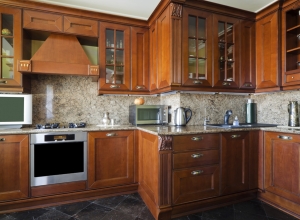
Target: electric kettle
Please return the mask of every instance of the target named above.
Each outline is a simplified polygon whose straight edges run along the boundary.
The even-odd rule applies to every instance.
[[[184,126],[188,123],[191,118],[192,114],[192,111],[188,108],[187,108],[180,107],[173,111],[175,112],[174,122],[176,126]],[[187,113],[190,112],[190,116],[188,117],[187,118]]]
[[[288,108],[289,117],[288,122],[288,126],[297,127],[299,126],[299,119],[298,106],[298,102],[296,101],[289,101]]]

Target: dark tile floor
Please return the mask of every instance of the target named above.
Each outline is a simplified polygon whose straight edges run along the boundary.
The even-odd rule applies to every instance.
[[[137,192],[133,194],[125,195],[75,203],[57,206],[26,211],[7,214],[0,214],[0,220],[101,220],[152,220],[154,219]],[[252,200],[250,201],[242,202],[224,207],[178,218],[175,220],[295,220],[297,219],[280,211],[258,200]]]

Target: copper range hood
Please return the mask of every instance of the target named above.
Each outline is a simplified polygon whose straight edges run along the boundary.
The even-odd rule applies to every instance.
[[[69,35],[55,34],[52,33],[33,56],[30,60],[18,60],[18,71],[26,73],[51,74],[75,75],[88,76],[93,76],[93,80],[96,81],[99,77],[99,65],[91,65],[91,63],[85,52],[79,42],[76,36]]]

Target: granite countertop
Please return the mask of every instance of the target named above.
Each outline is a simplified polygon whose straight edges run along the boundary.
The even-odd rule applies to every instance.
[[[288,133],[300,134],[300,128],[293,128],[286,126],[273,127],[253,128],[240,128],[236,129],[212,127],[206,126],[183,126],[179,127],[175,126],[146,125],[142,126],[118,125],[110,126],[104,126],[90,125],[84,128],[70,128],[48,129],[35,129],[34,127],[30,128],[12,129],[0,129],[0,135],[11,134],[28,134],[37,133],[64,132],[87,131],[85,132],[94,131],[99,131],[122,130],[134,130],[138,129],[155,135],[180,135],[191,134],[208,133],[231,132],[239,131],[258,130],[279,132]]]

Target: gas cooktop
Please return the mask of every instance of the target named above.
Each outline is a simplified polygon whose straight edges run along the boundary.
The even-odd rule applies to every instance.
[[[60,123],[54,123],[38,124],[36,125],[36,129],[51,129],[68,128],[82,128],[86,127],[86,123],[84,122],[80,122],[78,123],[70,123],[66,126],[60,126]]]

